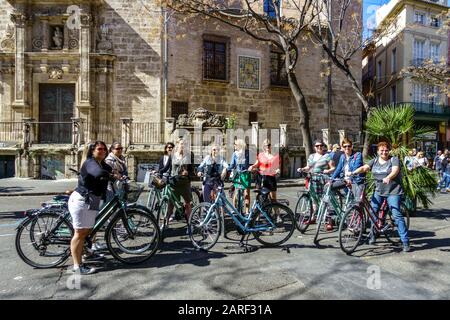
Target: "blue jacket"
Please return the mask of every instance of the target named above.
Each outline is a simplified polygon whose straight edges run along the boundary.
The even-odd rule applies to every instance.
[[[362,155],[360,152],[356,152],[351,155],[349,161],[349,168],[352,172],[364,165]],[[344,176],[344,167],[346,158],[345,154],[342,154],[339,160],[339,162],[336,168],[331,177],[334,179],[339,177],[343,178]],[[355,183],[362,183],[366,174],[363,173],[353,177],[350,177],[350,180]]]
[[[249,165],[249,151],[247,150],[245,150],[245,162],[243,163],[238,163],[238,159],[236,153],[237,152],[233,152],[232,159],[230,164],[227,169],[229,171],[233,171],[231,170],[235,169],[239,172],[243,171],[248,169]]]

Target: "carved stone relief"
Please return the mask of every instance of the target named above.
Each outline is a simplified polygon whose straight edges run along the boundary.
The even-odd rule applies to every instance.
[[[13,26],[8,24],[5,35],[0,43],[0,47],[4,50],[9,51],[14,51],[15,49],[15,30]]]
[[[198,108],[188,115],[186,114],[179,115],[177,122],[177,126],[185,126],[187,127],[200,125],[204,127],[224,127],[226,120],[224,116],[211,113],[211,112],[203,108]]]
[[[52,80],[58,79],[62,79],[64,73],[62,69],[58,67],[52,67],[48,70],[47,74],[48,72],[49,79],[54,79]]]
[[[111,39],[111,28],[106,24],[101,24],[100,29],[97,34],[97,50],[100,52],[108,52],[108,53],[112,52],[113,45]]]

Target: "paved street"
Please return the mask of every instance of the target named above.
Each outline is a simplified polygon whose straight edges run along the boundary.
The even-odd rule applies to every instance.
[[[392,248],[383,238],[374,246],[362,245],[353,256],[347,256],[340,251],[336,231],[323,236],[319,248],[312,243],[313,229],[302,235],[297,231],[284,247],[269,249],[260,247],[256,241],[249,241],[254,251],[245,253],[238,245],[238,234],[229,227],[226,231],[226,239],[222,236],[217,245],[208,253],[194,251],[181,223],[173,224],[167,238],[160,251],[148,262],[134,267],[125,266],[115,261],[108,254],[106,262],[96,265],[102,270],[97,274],[83,277],[79,289],[67,289],[74,287],[65,267],[37,271],[19,260],[14,247],[14,229],[20,221],[24,209],[37,206],[50,196],[0,197],[0,253],[2,269],[0,276],[0,299],[7,299],[234,299],[450,299],[450,194],[441,194],[435,200],[431,209],[419,211],[411,220],[412,253],[404,254],[397,248]],[[278,197],[290,200],[291,207],[295,206],[297,188],[281,188]]]

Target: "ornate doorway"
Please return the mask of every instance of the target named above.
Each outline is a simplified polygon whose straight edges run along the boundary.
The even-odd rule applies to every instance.
[[[71,119],[73,116],[75,97],[75,84],[40,84],[39,91],[39,143],[54,144],[66,144],[71,143],[72,127]]]

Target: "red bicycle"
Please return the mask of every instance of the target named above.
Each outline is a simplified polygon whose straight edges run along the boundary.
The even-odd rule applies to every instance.
[[[360,199],[351,207],[345,212],[339,226],[339,241],[341,249],[347,254],[353,253],[359,245],[363,244],[363,235],[370,224],[371,220],[373,227],[370,232],[375,232],[376,235],[384,235],[388,241],[397,246],[400,242],[397,226],[385,198],[377,213],[375,212],[366,196],[365,186],[363,186]],[[403,204],[401,206],[401,211],[406,221],[405,221],[407,229],[409,229],[409,212]]]

